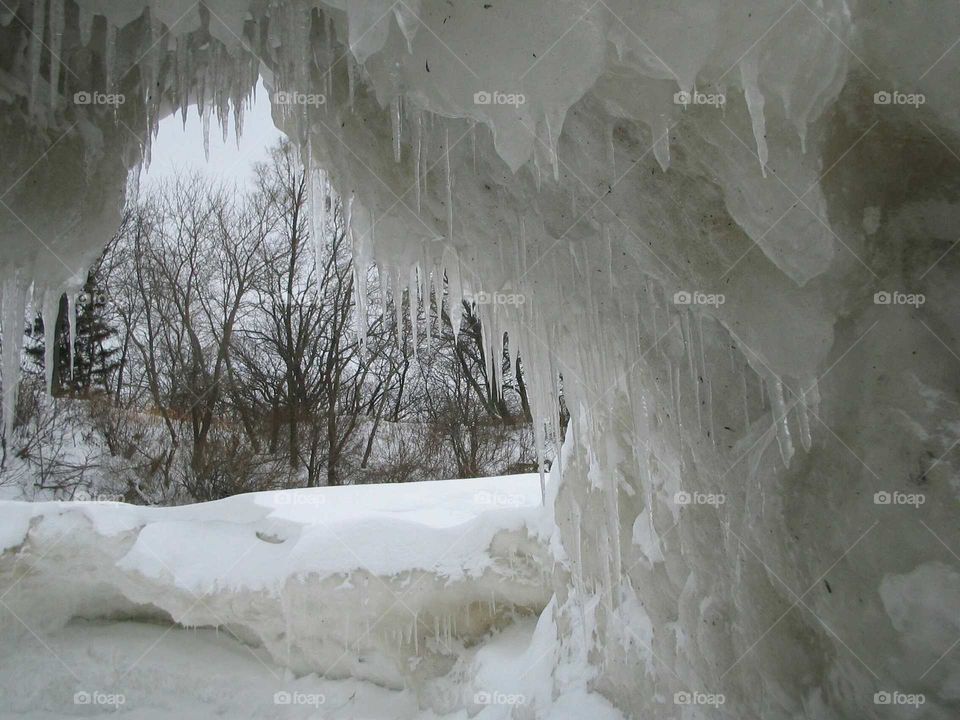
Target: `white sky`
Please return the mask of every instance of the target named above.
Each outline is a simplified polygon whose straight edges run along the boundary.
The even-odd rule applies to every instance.
[[[223,142],[222,133],[215,117],[211,118],[209,163],[205,159],[203,143],[202,124],[195,105],[189,106],[185,130],[179,112],[161,121],[157,138],[153,142],[151,164],[141,178],[145,181],[158,180],[172,176],[178,168],[188,172],[196,170],[222,175],[225,180],[239,180],[245,177],[252,177],[251,169],[252,163],[265,159],[267,149],[278,141],[283,135],[273,124],[268,91],[259,80],[254,105],[245,110],[243,131],[238,148],[232,118],[226,143]]]

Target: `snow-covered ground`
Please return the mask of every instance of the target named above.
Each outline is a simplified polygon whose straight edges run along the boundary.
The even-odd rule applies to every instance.
[[[554,704],[549,680],[555,657],[550,504],[543,506],[537,474],[466,480],[280,491],[236,496],[218,502],[171,508],[151,508],[96,501],[32,503],[0,501],[0,637],[5,650],[0,665],[3,716],[41,718],[117,713],[130,717],[250,717],[401,718],[473,715],[504,718],[519,705]],[[555,716],[596,705],[607,707],[599,698],[576,693],[560,700]],[[540,685],[542,698],[529,690]]]

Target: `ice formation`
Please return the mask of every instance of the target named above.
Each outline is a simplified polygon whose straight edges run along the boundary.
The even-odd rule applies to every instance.
[[[701,712],[740,718],[902,717],[906,708],[881,702],[895,693],[924,694],[923,717],[952,718],[960,706],[960,599],[955,592],[960,536],[957,525],[958,325],[956,226],[960,215],[960,88],[955,81],[960,15],[948,0],[859,0],[575,0],[479,3],[441,0],[282,0],[149,3],[145,0],[19,0],[0,11],[3,169],[2,233],[5,418],[9,426],[22,306],[72,287],[115,224],[128,173],[146,154],[159,118],[198,102],[206,122],[241,122],[243,101],[261,73],[272,93],[275,120],[323,174],[314,197],[331,188],[347,199],[356,257],[377,263],[396,291],[411,286],[425,302],[445,276],[455,322],[459,296],[515,299],[478,305],[490,344],[522,352],[538,420],[555,417],[559,379],[573,415],[553,508],[557,531],[549,618],[562,648],[550,680],[561,694],[581,656],[592,670],[589,686],[630,717],[694,717]],[[676,706],[678,701],[723,695],[723,706]],[[98,93],[96,102],[76,103],[77,93]],[[114,92],[126,97],[123,104],[99,102]]]

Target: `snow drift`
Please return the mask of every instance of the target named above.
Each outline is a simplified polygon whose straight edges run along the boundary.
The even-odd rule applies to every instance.
[[[558,694],[573,682],[569,667],[628,715],[651,718],[709,714],[741,718],[954,717],[960,700],[957,495],[958,319],[956,229],[960,211],[960,87],[955,82],[960,17],[946,0],[873,3],[860,0],[641,1],[471,2],[356,0],[341,2],[162,3],[22,0],[2,15],[3,171],[4,383],[16,376],[18,323],[28,294],[48,309],[113,226],[127,171],[143,157],[158,118],[197,101],[205,118],[227,122],[262,72],[271,90],[275,118],[317,170],[313,189],[318,214],[330,186],[348,200],[356,257],[378,263],[396,293],[406,287],[436,315],[439,279],[447,278],[454,323],[460,296],[477,296],[494,357],[505,330],[523,354],[539,418],[553,418],[559,377],[573,413],[554,509],[561,559],[554,565],[552,620],[561,646],[550,682]],[[124,104],[77,103],[76,92],[123,93]],[[925,698],[918,708],[897,703],[903,696]]]
[[[267,492],[181,508],[153,509],[99,501],[56,503],[1,502],[4,606],[17,620],[7,630],[46,632],[59,630],[74,618],[172,621],[182,627],[223,627],[234,636],[266,650],[275,663],[302,675],[320,671],[327,677],[366,680],[390,689],[423,688],[427,681],[447,675],[467,647],[520,619],[538,615],[549,601],[549,527],[543,521],[536,475],[472,480]]]

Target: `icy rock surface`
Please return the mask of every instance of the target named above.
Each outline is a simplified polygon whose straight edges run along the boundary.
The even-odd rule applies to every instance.
[[[523,354],[539,419],[554,417],[559,376],[572,411],[561,482],[551,495],[558,529],[552,620],[561,643],[551,681],[561,693],[576,672],[629,716],[653,718],[712,713],[740,718],[955,717],[960,699],[960,651],[957,647],[955,576],[960,545],[957,521],[958,318],[956,229],[960,220],[960,86],[956,82],[960,15],[948,0],[840,0],[467,2],[374,0],[181,4],[22,1],[0,16],[4,166],[3,225],[4,328],[11,327],[32,286],[32,302],[68,286],[114,223],[127,169],[139,160],[160,117],[199,100],[204,112],[226,122],[262,72],[270,89],[314,102],[274,103],[274,117],[317,170],[321,198],[328,186],[348,199],[355,255],[378,264],[397,292],[408,287],[438,314],[432,291],[445,275],[454,312],[461,296],[514,299],[479,305],[494,352],[505,330]],[[74,92],[123,91],[129,101],[117,108],[75,105]],[[3,378],[12,387],[18,348],[5,329]],[[925,695],[915,709],[874,701],[896,692]],[[684,696],[725,698],[722,705],[677,708]]]

